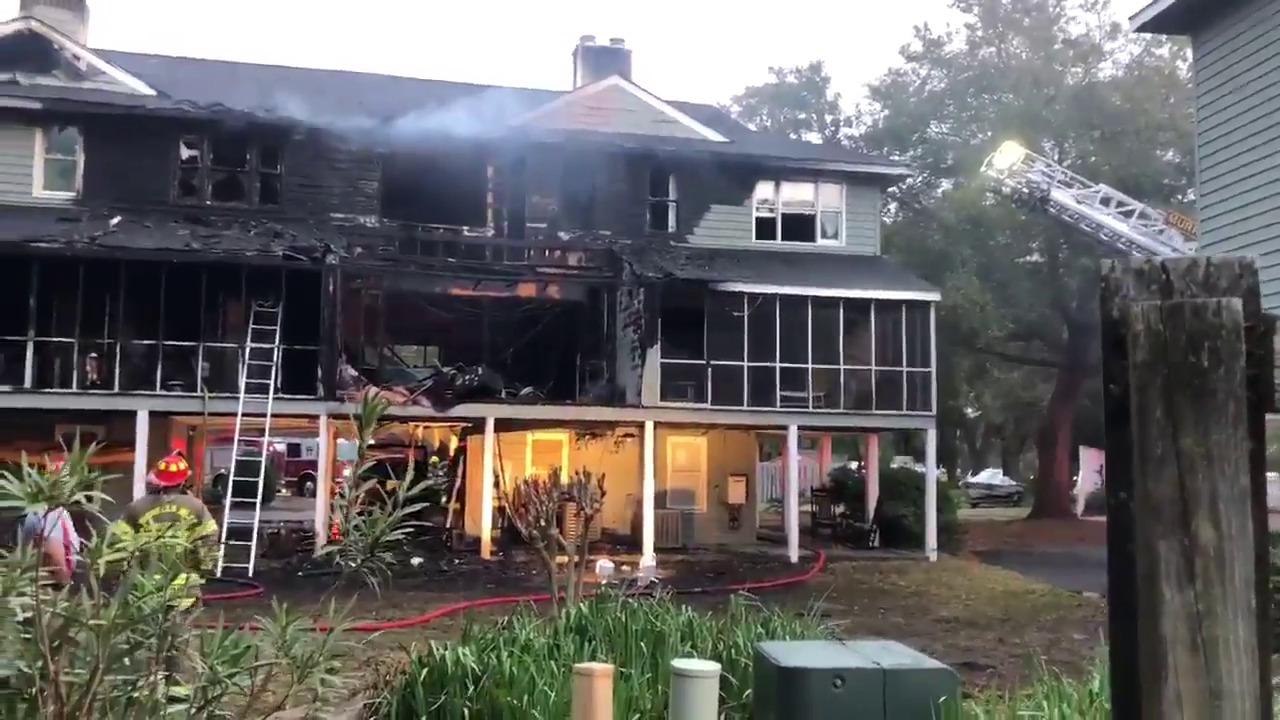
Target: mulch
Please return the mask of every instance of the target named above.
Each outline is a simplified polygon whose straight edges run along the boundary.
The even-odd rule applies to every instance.
[[[538,558],[530,551],[520,547],[486,562],[470,551],[453,552],[439,551],[415,555],[422,560],[415,566],[406,558],[395,564],[393,575],[375,590],[363,585],[353,576],[344,585],[340,575],[308,573],[326,566],[310,559],[264,566],[253,578],[265,591],[261,597],[209,603],[208,611],[224,615],[228,621],[243,622],[270,611],[273,600],[308,613],[321,613],[331,600],[340,607],[351,603],[351,614],[359,619],[382,620],[418,615],[451,603],[488,597],[547,593],[550,584]],[[660,556],[658,566],[663,587],[680,590],[771,580],[800,573],[804,569],[790,564],[783,556],[762,552],[720,552],[713,550],[700,550]],[[613,560],[619,577],[634,572],[636,556],[623,553],[600,554]],[[217,592],[238,589],[213,579],[205,585],[208,591]]]

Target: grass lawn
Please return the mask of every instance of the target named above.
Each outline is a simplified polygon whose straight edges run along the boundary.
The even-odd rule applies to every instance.
[[[1103,646],[1106,610],[1104,601],[1051,587],[1013,572],[968,559],[943,556],[936,564],[915,560],[832,560],[824,572],[805,585],[761,592],[759,602],[798,613],[816,611],[844,637],[875,636],[901,641],[957,669],[971,692],[984,689],[1011,690],[1028,685],[1045,665],[1072,677],[1083,677]],[[968,550],[1105,543],[1105,523],[1091,520],[1026,521],[1026,508],[962,510]],[[345,658],[352,683],[359,688],[400,666],[410,645],[459,637],[465,621],[488,622],[511,613],[511,607],[494,607],[448,617],[420,627],[355,636],[363,643]],[[540,593],[543,584],[533,563],[514,573],[533,577],[499,579],[471,584],[464,590],[434,584],[386,588],[381,595],[334,593],[339,603],[352,600],[352,616],[361,619],[389,619],[418,614],[471,596],[500,594],[514,582]],[[223,612],[240,622],[262,609],[260,602],[216,604],[205,612]],[[684,597],[689,605],[713,613],[727,607],[727,595],[697,595]],[[300,587],[285,597],[291,607],[305,609],[319,598]],[[778,576],[791,572],[791,568],[763,567],[750,575]],[[724,584],[734,579],[720,576],[704,584]]]
[[[971,690],[992,687],[1004,690],[1029,683],[1038,666],[1046,664],[1072,676],[1082,674],[1101,646],[1106,607],[1101,601],[1052,588],[1012,572],[964,559],[943,557],[936,565],[918,561],[833,561],[826,571],[807,585],[764,592],[757,597],[763,603],[800,613],[814,608],[845,637],[876,636],[898,640],[955,667]],[[511,608],[496,607],[444,619],[425,626],[359,637],[365,644],[351,652],[346,661],[352,681],[359,686],[396,667],[404,657],[403,649],[413,644],[456,638],[466,620],[485,622],[509,613]],[[388,589],[380,599],[368,594],[355,600],[353,611],[359,618],[401,616],[439,606],[448,600]],[[727,606],[726,596],[688,596],[689,605],[715,613]]]
[[[783,602],[798,609],[816,600],[826,619],[838,625],[842,636],[879,636],[901,641],[957,669],[969,686],[1009,688],[1025,683],[1041,661],[1072,675],[1083,671],[1100,649],[1106,613],[1103,601],[1050,587],[1012,572],[964,559],[945,557],[933,564],[916,561],[834,563],[830,570],[803,590],[789,590],[761,597],[766,602]]]

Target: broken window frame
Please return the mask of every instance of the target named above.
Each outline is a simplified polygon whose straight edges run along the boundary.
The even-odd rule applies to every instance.
[[[812,412],[849,412],[883,414],[934,414],[934,306],[933,302],[760,294],[707,292],[703,305],[704,354],[702,359],[671,359],[659,356],[659,404],[757,410],[788,410]],[[714,296],[734,299],[729,306],[733,313],[742,317],[742,359],[712,360],[707,303]],[[813,301],[839,300],[837,363],[814,363]],[[781,362],[783,300],[804,300],[808,363]],[[752,360],[750,313],[762,311],[773,316],[773,362]],[[718,367],[727,370],[741,369],[742,404],[727,405],[714,402],[714,376]],[[867,310],[866,354],[846,352],[847,319],[863,307]],[[702,400],[673,400],[667,391],[669,382],[690,382],[674,379],[669,370],[691,377],[700,376]],[[772,376],[772,405],[752,404],[752,371]],[[837,378],[835,404],[815,402],[814,381],[818,374]],[[783,391],[782,380],[786,372],[804,371],[805,391]],[[878,336],[891,321],[899,324],[892,338]],[[804,403],[793,402],[799,392],[807,395]],[[787,316],[787,323],[793,327],[798,319]],[[663,334],[659,319],[659,338]]]
[[[35,127],[32,195],[36,197],[67,199],[78,198],[81,193],[84,163],[84,139],[82,130],[77,125],[52,125]],[[51,175],[48,171],[48,165],[51,161],[57,163],[74,163],[73,189],[69,190],[53,189],[46,186]],[[52,137],[68,132],[74,133],[75,143],[74,155],[51,153],[49,145]]]
[[[140,395],[201,396],[205,387],[203,370],[208,349],[236,350],[236,368],[243,368],[243,342],[197,341],[164,340],[164,286],[168,273],[168,265],[160,265],[160,302],[157,339],[124,337],[124,305],[127,294],[127,261],[117,261],[118,285],[104,309],[104,338],[82,338],[79,331],[85,310],[85,266],[92,259],[76,258],[77,275],[75,307],[74,336],[38,333],[38,304],[43,262],[36,258],[23,258],[30,263],[31,281],[28,294],[26,333],[20,336],[0,336],[0,344],[25,343],[23,381],[20,387],[6,386],[10,389],[43,393],[123,393]],[[74,360],[70,387],[37,387],[36,376],[37,346],[49,345],[70,346]],[[155,379],[149,389],[120,390],[122,362],[125,345],[156,348]],[[197,387],[190,391],[163,390],[164,348],[196,348]],[[98,388],[82,388],[88,354],[81,356],[82,348],[105,345],[111,356],[110,378]],[[206,332],[204,321],[207,297],[208,267],[200,267],[200,298],[201,336]],[[277,398],[315,399],[321,395],[318,381],[314,394],[282,394],[283,373],[277,372]],[[280,344],[281,354],[294,351],[320,352],[319,345]],[[241,303],[248,313],[246,275],[249,266],[240,266]],[[286,268],[280,268],[279,298],[284,301],[287,293]],[[240,391],[209,392],[210,397],[236,397]]]
[[[662,166],[656,166],[649,169],[649,180],[647,188],[646,229],[649,233],[666,234],[673,234],[677,232],[678,226],[678,196],[676,175],[667,168]],[[664,175],[666,176],[665,188],[665,195],[654,195],[654,188],[659,185],[654,181]],[[654,212],[661,208],[665,216],[665,227],[659,227],[657,223],[663,219]]]
[[[842,183],[824,179],[787,179],[781,180],[766,179],[758,181],[752,196],[752,242],[771,243],[780,243],[792,245],[807,244],[823,246],[836,246],[845,244],[846,204],[846,186]],[[814,233],[812,238],[783,238],[784,218],[789,215],[813,216]],[[785,196],[789,185],[791,189],[812,188],[811,199],[796,199],[788,200]],[[835,237],[823,237],[823,218],[832,218],[837,223]],[[772,220],[773,238],[762,238],[759,231],[763,223]],[[836,196],[824,198],[824,190]]]
[[[188,133],[179,138],[172,190],[173,201],[178,204],[220,207],[242,207],[279,208],[283,206],[283,142],[269,142],[244,132],[222,133]],[[244,168],[217,167],[213,165],[213,149],[219,138],[242,140],[247,148]],[[213,199],[214,175],[220,173],[234,173],[244,176],[245,198],[241,201],[222,202]],[[195,182],[196,196],[184,197],[180,190],[183,168],[196,168]],[[273,178],[276,196],[275,203],[262,202],[263,178]],[[183,154],[188,143],[196,148],[196,163],[183,165]],[[263,158],[269,154],[263,151],[269,147],[274,148],[275,162],[271,165]]]

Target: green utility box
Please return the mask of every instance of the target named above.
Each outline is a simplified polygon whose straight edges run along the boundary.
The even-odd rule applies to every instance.
[[[958,697],[960,690],[959,676],[948,666],[895,641],[867,639],[852,641],[821,641],[765,642],[757,646],[754,665],[752,717],[756,720],[934,720],[941,716],[940,708],[944,699]]]

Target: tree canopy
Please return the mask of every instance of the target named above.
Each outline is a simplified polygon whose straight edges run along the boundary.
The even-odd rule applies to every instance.
[[[820,61],[788,69],[773,68],[771,82],[747,89],[730,103],[740,120],[761,130],[848,144],[905,161],[917,174],[886,193],[885,251],[943,290],[939,312],[940,418],[945,440],[957,444],[970,466],[1001,460],[1007,467],[1033,441],[1037,450],[1035,513],[1046,515],[1066,514],[1079,407],[1097,387],[1097,246],[1078,231],[991,197],[979,172],[982,160],[1004,140],[1015,140],[1083,176],[1160,207],[1172,208],[1191,200],[1194,175],[1192,96],[1188,79],[1189,51],[1183,44],[1159,37],[1129,34],[1115,18],[1107,0],[951,0],[962,22],[950,27],[917,26],[912,41],[901,49],[901,62],[870,84],[863,102],[846,109]],[[995,442],[1004,447],[1003,458],[993,454]]]

